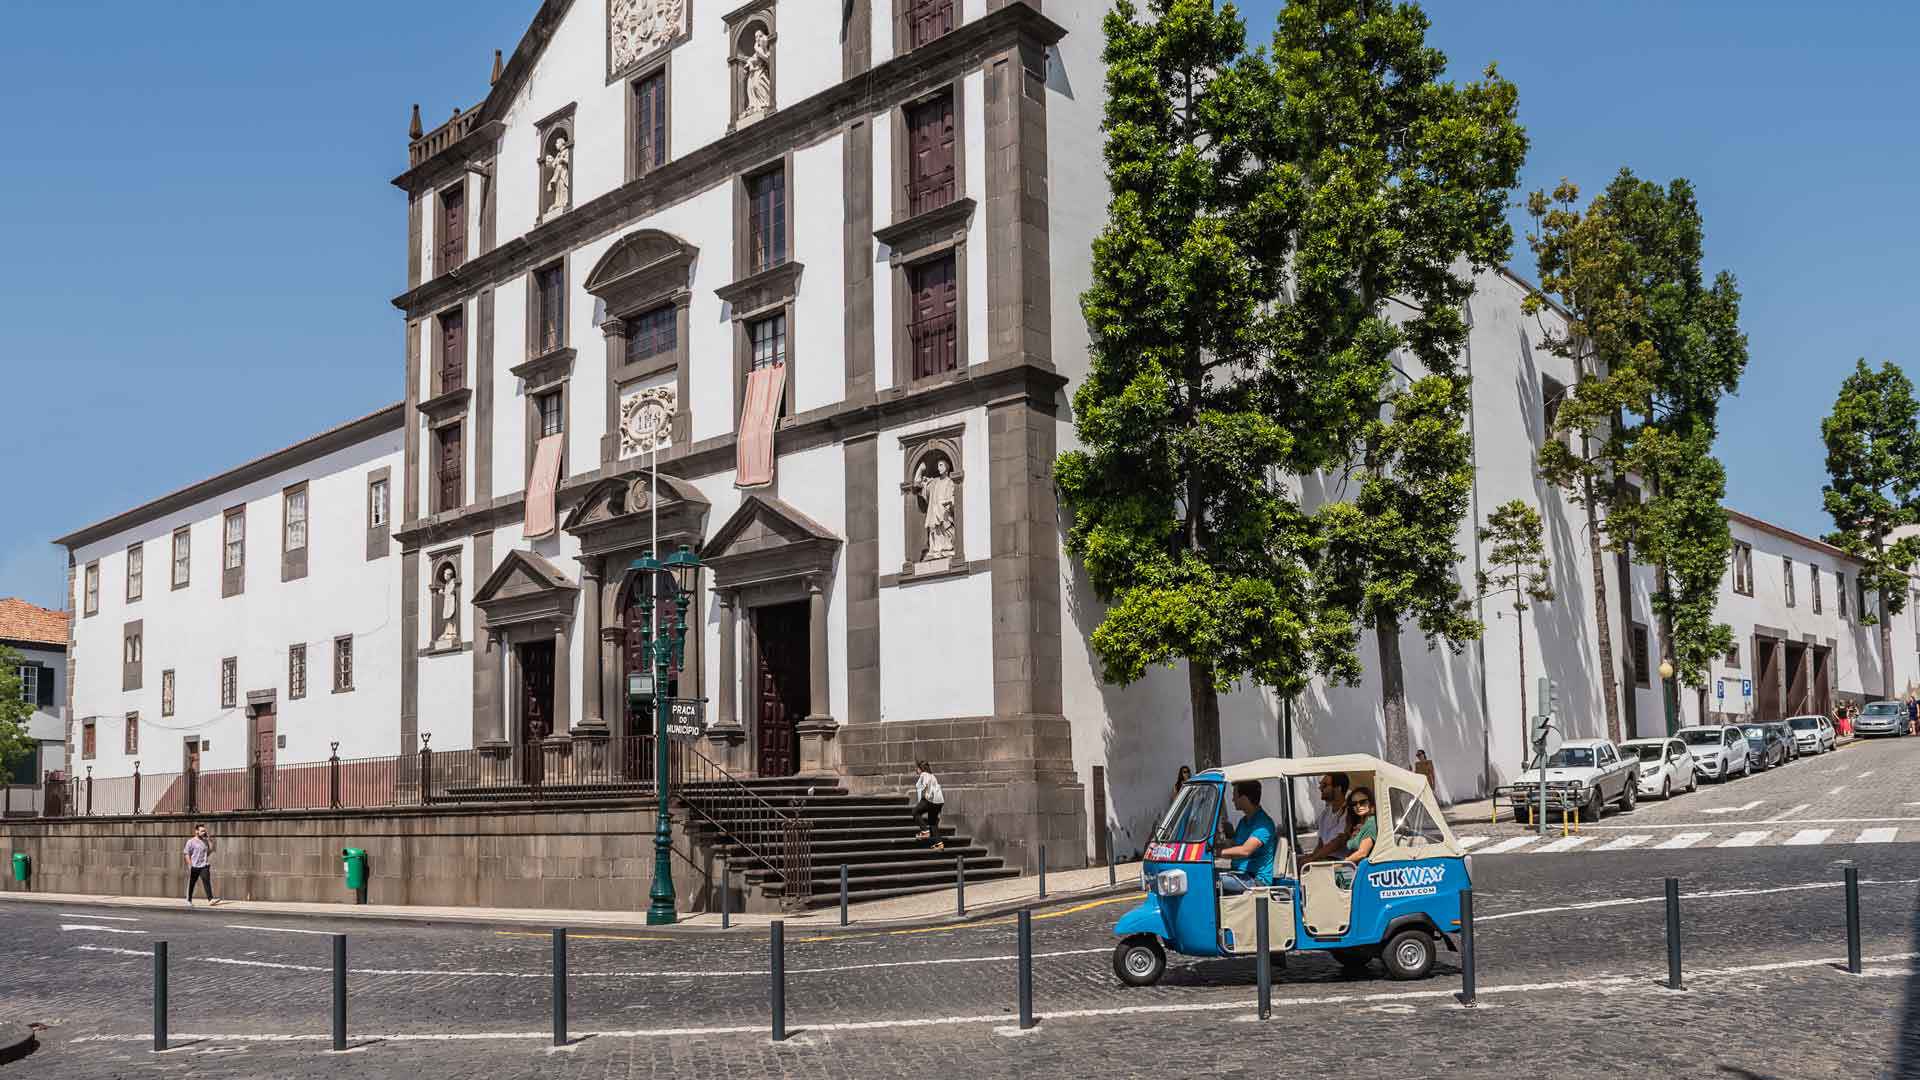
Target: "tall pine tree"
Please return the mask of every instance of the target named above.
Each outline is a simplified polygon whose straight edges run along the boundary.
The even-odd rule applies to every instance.
[[[1862,610],[1862,621],[1878,621],[1885,697],[1896,694],[1892,669],[1891,616],[1901,613],[1907,601],[1907,571],[1920,556],[1920,535],[1891,540],[1894,530],[1920,523],[1920,412],[1911,382],[1900,368],[1888,361],[1876,372],[1862,359],[1842,384],[1832,412],[1821,424],[1830,481],[1823,488],[1824,506],[1836,525],[1828,540],[1863,562],[1859,586],[1877,591],[1880,611],[1876,617]]]

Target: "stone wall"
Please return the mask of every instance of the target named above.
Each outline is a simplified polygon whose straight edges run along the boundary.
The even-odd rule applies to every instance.
[[[55,821],[0,821],[0,858],[23,850],[33,859],[32,891],[100,895],[181,896],[187,880],[181,850],[195,821],[207,822],[217,844],[213,862],[216,893],[224,899],[353,903],[353,895],[345,888],[341,849],[361,847],[369,853],[369,904],[641,911],[647,907],[652,874],[655,815],[650,807],[601,805],[560,809],[479,808],[464,810],[237,813],[200,818],[96,818]],[[705,850],[691,847],[677,825],[673,830],[675,890],[683,912],[718,904]],[[4,889],[21,890],[8,869]],[[736,886],[735,911],[743,908]]]
[[[913,790],[915,760],[927,759],[941,783],[946,802],[943,823],[950,824],[1024,872],[1036,873],[1044,844],[1049,869],[1077,868],[1089,865],[1084,785],[1073,770],[1070,727],[1064,716],[1025,716],[853,724],[840,729],[848,788],[859,793],[899,793]]]

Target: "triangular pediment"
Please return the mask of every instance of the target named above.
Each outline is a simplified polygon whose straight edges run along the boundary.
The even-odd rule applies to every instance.
[[[579,588],[570,581],[547,559],[531,551],[515,549],[508,552],[474,595],[473,603],[483,608],[491,602],[520,599],[546,594],[577,593]]]
[[[563,524],[564,531],[577,534],[647,514],[651,511],[654,486],[646,469],[598,480],[585,492],[569,513]],[[661,473],[657,480],[659,511],[663,516],[682,509],[697,509],[702,517],[710,504],[694,485],[680,478]]]
[[[764,554],[796,545],[815,546],[838,546],[840,538],[805,514],[778,498],[760,495],[749,495],[735,513],[716,533],[702,551],[701,557],[706,560],[724,559]]]

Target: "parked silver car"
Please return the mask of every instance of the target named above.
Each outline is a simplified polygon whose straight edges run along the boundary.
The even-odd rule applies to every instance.
[[[1836,733],[1831,721],[1823,715],[1803,715],[1790,718],[1786,721],[1793,734],[1798,748],[1802,754],[1817,754],[1833,750],[1836,742]]]
[[[1674,734],[1687,746],[1697,772],[1702,776],[1717,781],[1730,779],[1737,775],[1747,775],[1754,769],[1744,734],[1739,727],[1728,725],[1703,725],[1684,727]]]
[[[1907,705],[1898,701],[1876,701],[1866,705],[1855,720],[1853,725],[1856,735],[1906,735],[1909,719]]]

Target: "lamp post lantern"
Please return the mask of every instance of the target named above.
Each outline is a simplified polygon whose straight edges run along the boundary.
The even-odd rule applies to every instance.
[[[656,812],[654,871],[646,920],[649,925],[670,925],[677,921],[676,895],[671,876],[671,841],[668,727],[671,706],[670,677],[674,664],[683,663],[687,612],[694,593],[701,564],[690,548],[684,545],[662,562],[650,550],[629,565],[629,595],[635,602],[645,598],[641,616],[646,655],[651,661],[652,670],[628,672],[629,709],[636,714],[650,701],[654,713]],[[670,589],[673,601],[672,626],[662,625],[660,607],[661,589]]]

